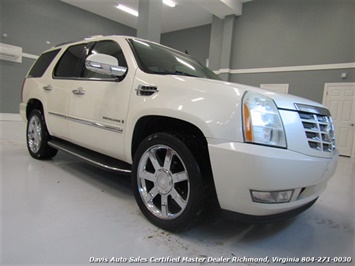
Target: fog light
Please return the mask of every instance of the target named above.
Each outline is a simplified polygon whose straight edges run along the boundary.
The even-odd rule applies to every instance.
[[[289,190],[285,191],[274,191],[270,192],[262,191],[251,191],[251,195],[254,202],[263,203],[286,203],[290,201],[293,193],[293,190]]]

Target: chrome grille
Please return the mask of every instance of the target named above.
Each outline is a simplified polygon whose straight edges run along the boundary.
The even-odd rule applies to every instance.
[[[321,151],[328,152],[332,152],[335,148],[335,141],[334,128],[332,120],[330,116],[303,112],[298,112],[303,125],[308,142],[310,148]]]

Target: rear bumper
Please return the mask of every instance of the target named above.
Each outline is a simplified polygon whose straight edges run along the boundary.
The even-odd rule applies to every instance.
[[[338,157],[337,150],[330,159],[324,158],[312,157],[285,149],[281,149],[243,143],[236,143],[232,142],[228,143],[214,144],[210,142],[209,147],[212,168],[218,201],[222,209],[236,213],[254,216],[267,216],[280,214],[301,208],[315,201],[324,190],[328,181],[335,171]],[[292,190],[293,192],[290,201],[286,203],[260,203],[252,201],[251,190],[262,191],[277,191]]]

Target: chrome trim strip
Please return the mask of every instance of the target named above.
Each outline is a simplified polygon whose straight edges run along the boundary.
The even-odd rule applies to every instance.
[[[323,107],[313,106],[304,104],[294,103],[294,105],[298,111],[306,112],[309,113],[322,115],[327,116],[331,116],[330,111],[327,109]]]
[[[77,157],[95,165],[103,168],[108,170],[117,171],[115,172],[131,173],[131,170],[122,169],[106,165],[88,158],[78,154],[59,145],[57,145],[49,141],[48,144],[50,146],[56,149],[58,149],[64,151]]]
[[[66,119],[66,116],[64,115],[52,112],[47,112],[51,115],[52,115],[60,117]]]
[[[123,128],[121,127],[117,127],[109,125],[96,122],[93,122],[77,118],[60,114],[51,112],[48,113],[51,115],[53,115],[61,118],[66,119],[70,121],[80,123],[86,125],[91,126],[102,129],[118,133],[123,133]]]

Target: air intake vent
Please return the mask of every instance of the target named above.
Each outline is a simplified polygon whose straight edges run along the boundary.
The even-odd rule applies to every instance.
[[[158,90],[156,86],[149,86],[143,85],[139,85],[137,89],[136,88],[137,94],[137,95],[142,96],[150,96],[157,92],[158,92]]]
[[[321,151],[328,152],[332,152],[335,148],[335,144],[334,127],[330,116],[302,112],[298,112],[301,119],[305,132],[308,142],[310,148]]]

